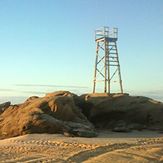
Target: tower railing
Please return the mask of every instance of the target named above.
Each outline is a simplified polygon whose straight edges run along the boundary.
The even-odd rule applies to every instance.
[[[101,39],[101,38],[116,39],[117,41],[118,37],[118,28],[111,28],[107,27],[103,27],[101,28],[96,30],[95,33],[95,40]]]

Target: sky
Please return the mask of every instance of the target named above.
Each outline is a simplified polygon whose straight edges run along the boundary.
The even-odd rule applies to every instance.
[[[118,27],[119,31],[118,40],[118,47],[124,91],[129,93],[149,96],[163,101],[163,36],[163,0],[71,0],[0,0],[0,81],[0,102],[7,99],[22,97],[21,99],[31,95],[41,95],[47,92],[64,89],[72,91],[79,94],[92,91],[95,56],[95,48],[94,31],[101,26]]]

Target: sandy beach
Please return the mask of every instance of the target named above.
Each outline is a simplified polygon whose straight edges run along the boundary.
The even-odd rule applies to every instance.
[[[65,137],[65,136],[58,134],[31,134],[12,138],[0,140],[0,162],[4,163],[19,162],[33,163],[36,162],[88,162],[86,163],[95,162],[104,162],[102,163],[111,162],[147,162],[163,162],[163,134],[151,131],[145,131],[141,132],[137,131],[134,131],[130,133],[119,133],[104,131],[100,131],[98,137],[94,138]]]

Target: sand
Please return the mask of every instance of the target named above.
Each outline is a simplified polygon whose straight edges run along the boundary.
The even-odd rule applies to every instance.
[[[96,163],[103,162],[101,163],[112,162],[119,162],[123,163],[130,162],[163,162],[163,134],[155,132],[149,131],[142,131],[140,132],[136,131],[129,133],[117,133],[105,131],[100,131],[99,136],[95,138],[66,137],[62,135],[58,134],[31,134],[12,138],[0,140],[0,163],[23,162],[29,163],[40,162],[75,162]]]

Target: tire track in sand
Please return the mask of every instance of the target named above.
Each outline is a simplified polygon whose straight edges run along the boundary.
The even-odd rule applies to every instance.
[[[81,151],[94,149],[99,146],[98,145],[92,144],[88,144],[73,142],[68,142],[52,140],[22,140],[12,139],[3,145],[0,145],[0,154],[1,152],[0,162],[6,163],[13,162],[64,162],[65,159],[70,156],[72,152],[75,153]]]
[[[146,146],[158,144],[163,144],[163,138],[139,138],[133,143],[111,143],[103,145],[101,144],[81,143],[70,141],[66,142],[65,140],[49,139],[51,140],[44,139],[36,140],[38,139],[27,140],[15,139],[7,140],[7,143],[1,144],[0,145],[0,162],[4,163],[17,162],[35,163],[36,162],[59,162],[63,163],[70,162],[82,162],[95,157],[102,155],[106,153],[111,152],[118,150],[122,150],[132,148],[136,147],[135,148],[136,151],[140,148],[145,148]]]
[[[131,148],[137,150],[143,149],[147,149],[149,146],[154,145],[158,145],[163,144],[163,139],[161,138],[140,138],[135,140],[137,140],[137,142],[133,144],[131,144],[125,143],[109,145],[99,147],[93,150],[83,151],[67,159],[66,162],[74,162],[78,163],[89,160],[89,159],[102,155],[106,153],[112,152],[118,150],[122,150],[123,153],[124,149],[128,149]],[[149,161],[158,161],[158,159],[155,159],[151,157],[149,157],[138,155],[135,154],[135,156],[144,158],[145,159]]]

